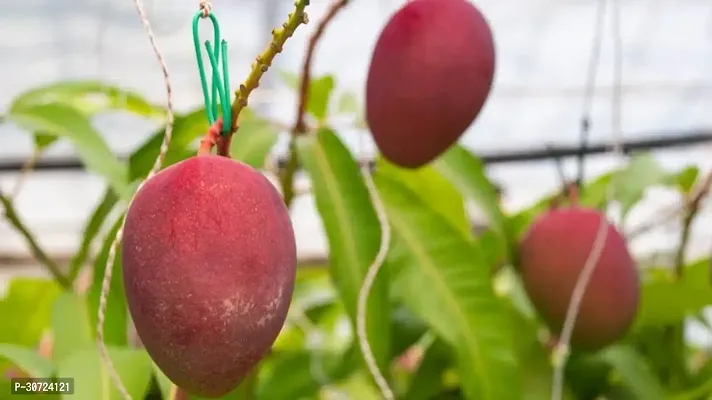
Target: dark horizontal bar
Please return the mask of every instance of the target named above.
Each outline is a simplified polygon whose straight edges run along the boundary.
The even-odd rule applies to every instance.
[[[477,153],[485,164],[494,164],[526,162],[568,158],[577,156],[582,153],[586,155],[599,155],[610,152],[613,147],[612,143],[590,144],[584,149],[577,145],[565,146],[544,146],[540,149],[519,149],[507,151],[488,153]],[[692,146],[698,144],[712,142],[712,129],[699,129],[695,130],[672,132],[664,132],[652,138],[625,141],[622,146],[625,153],[648,150]],[[35,170],[48,171],[82,170],[84,168],[82,163],[78,158],[72,157],[64,158],[45,158],[38,160],[34,167]],[[0,163],[0,172],[16,172],[22,170],[25,160],[2,159]],[[279,159],[278,164],[279,168],[284,168],[287,163],[287,159]],[[369,159],[367,162],[372,163]]]

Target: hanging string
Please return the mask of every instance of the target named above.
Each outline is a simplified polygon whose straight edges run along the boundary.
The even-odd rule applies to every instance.
[[[221,39],[218,20],[213,13],[211,3],[206,1],[200,3],[200,10],[195,14],[192,24],[193,41],[204,100],[206,116],[210,125],[214,124],[218,118],[219,108],[224,121],[230,121],[232,113],[228,62],[227,61],[227,42]],[[199,23],[200,19],[209,19],[212,24],[214,45],[207,39],[204,43],[212,71],[211,76],[212,80],[209,92],[208,85],[201,49],[199,34]],[[221,135],[226,136],[230,134],[230,124],[222,124]]]

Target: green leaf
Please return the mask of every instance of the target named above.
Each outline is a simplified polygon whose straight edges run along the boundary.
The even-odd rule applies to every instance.
[[[53,280],[36,278],[14,278],[9,283],[5,297],[0,300],[0,321],[2,321],[2,329],[0,329],[0,342],[19,345],[25,347],[33,347],[39,342],[42,334],[50,325],[52,305],[61,292],[61,288]]]
[[[297,144],[298,153],[311,179],[317,208],[325,228],[329,246],[329,254],[332,277],[340,293],[352,322],[355,324],[358,296],[364,278],[380,247],[380,231],[379,222],[357,164],[353,157],[333,131],[322,129],[314,136],[300,137]],[[377,360],[382,369],[388,360],[390,332],[387,271],[381,270],[369,296],[367,311],[367,336]]]
[[[326,118],[328,114],[328,108],[331,95],[335,86],[335,81],[332,75],[327,75],[315,78],[311,78],[307,100],[306,111],[316,118],[318,121],[323,122]],[[279,70],[278,75],[283,83],[290,88],[295,90],[299,90],[300,80],[300,76],[289,71]]]
[[[703,259],[690,264],[685,267],[682,278],[676,278],[668,268],[650,269],[643,275],[640,306],[635,328],[679,322],[687,316],[693,315],[701,311],[712,303],[712,288],[709,283],[709,275],[710,259]]]
[[[85,298],[74,293],[66,292],[59,296],[55,302],[52,317],[53,344],[52,353],[53,360],[58,363],[78,351],[96,348],[93,332],[87,310]],[[65,377],[82,376],[80,375],[59,375]]]
[[[271,122],[255,116],[241,122],[239,130],[235,133],[231,143],[231,155],[233,159],[241,161],[257,169],[263,168],[267,157],[278,140],[279,132]]]
[[[360,112],[360,108],[359,103],[356,97],[353,93],[349,92],[343,92],[339,97],[337,108],[338,113],[351,114],[355,114]]]
[[[606,349],[600,355],[602,359],[609,363],[620,377],[626,387],[630,389],[635,396],[635,398],[649,400],[663,400],[667,398],[665,391],[656,377],[642,358],[633,348],[622,346],[614,346]]]
[[[689,166],[676,173],[671,174],[668,178],[671,184],[678,188],[683,194],[687,194],[691,192],[697,181],[699,175],[700,169],[696,166]]]
[[[323,123],[328,115],[329,102],[335,85],[334,77],[330,75],[327,75],[311,80],[309,88],[307,111],[315,117],[319,121]]]
[[[126,299],[122,276],[122,263],[120,247],[117,247],[110,285],[110,290],[107,300],[104,334],[105,344],[122,346],[127,344],[128,316]],[[123,214],[117,219],[105,237],[102,247],[95,259],[93,269],[93,281],[88,291],[86,303],[89,309],[89,322],[92,328],[97,324],[99,301],[105,269],[108,259],[109,251],[118,230],[123,221]]]
[[[60,103],[80,110],[89,115],[110,110],[124,110],[142,116],[157,119],[165,118],[165,110],[161,107],[151,104],[136,93],[105,83],[93,81],[63,81],[27,91],[16,97],[11,108],[21,108]]]
[[[397,281],[405,303],[434,329],[438,335],[456,350],[459,373],[463,377],[462,384],[468,399],[514,399],[522,397],[522,390],[519,384],[517,366],[506,310],[491,288],[490,269],[486,267],[481,252],[473,241],[469,241],[438,213],[424,202],[405,185],[378,172],[376,176],[376,182],[385,205],[394,234],[402,245],[404,251],[390,252],[388,267],[400,271]]]
[[[622,215],[625,217],[628,213],[643,197],[648,189],[653,186],[663,184],[668,176],[668,174],[657,162],[652,155],[647,153],[633,156],[630,162],[624,169],[617,173],[613,182],[614,186],[614,198],[620,203]]]
[[[60,362],[58,368],[58,375],[64,377],[75,377],[75,395],[65,395],[62,399],[73,400],[124,400],[112,382],[108,371],[102,362],[96,349],[74,352]],[[109,348],[108,352],[116,370],[129,394],[135,399],[143,399],[148,390],[152,374],[151,361],[147,354],[143,351],[125,348]]]
[[[9,361],[31,377],[38,378],[47,378],[53,376],[54,371],[54,367],[51,362],[44,358],[35,351],[28,348],[16,345],[4,343],[0,343],[0,358]]]
[[[377,169],[393,179],[399,180],[409,188],[413,193],[417,193],[420,198],[433,209],[440,213],[459,231],[466,237],[472,238],[471,225],[466,214],[463,196],[458,191],[441,173],[431,167],[427,166],[415,170],[400,168],[380,157],[376,165]]]
[[[283,70],[278,70],[278,76],[283,83],[287,86],[292,89],[298,89],[299,85],[300,78],[298,74],[289,71]]]
[[[434,163],[434,167],[455,185],[465,196],[474,200],[487,216],[491,229],[502,237],[503,245],[507,245],[505,218],[499,204],[499,197],[495,188],[486,175],[484,164],[478,159],[461,146],[457,145],[451,148]]]
[[[57,141],[58,137],[54,135],[40,132],[36,132],[34,135],[34,141],[35,147],[37,151],[42,151],[46,149]]]
[[[437,394],[441,392],[445,389],[445,385],[443,377],[449,366],[452,357],[451,352],[447,345],[440,340],[437,340],[429,346],[425,350],[421,361],[412,378],[406,394],[404,398],[410,400],[429,400],[435,398]]]
[[[57,103],[53,104],[40,105],[11,109],[9,116],[11,120],[30,132],[41,131],[54,134],[70,140],[86,167],[90,170],[107,179],[110,185],[120,196],[128,198],[132,192],[127,180],[127,171],[124,165],[117,159],[99,134],[93,127],[89,120],[74,108]]]
[[[111,212],[119,201],[119,199],[113,191],[107,190],[101,200],[92,213],[87,222],[83,230],[82,241],[77,251],[73,256],[70,262],[70,279],[74,279],[77,276],[87,259],[95,238],[99,233]]]

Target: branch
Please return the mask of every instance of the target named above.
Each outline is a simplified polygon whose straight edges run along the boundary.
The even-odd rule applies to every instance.
[[[308,17],[304,10],[309,4],[310,0],[296,0],[295,5],[295,11],[289,14],[288,19],[280,28],[276,28],[272,30],[272,39],[269,45],[261,54],[257,56],[255,61],[252,65],[251,70],[248,76],[235,93],[236,97],[232,105],[232,111],[231,132],[234,133],[238,128],[238,118],[241,111],[247,106],[248,98],[252,91],[259,86],[259,82],[264,73],[268,70],[277,54],[281,52],[287,39],[293,35],[299,25],[308,23]]]
[[[322,37],[327,27],[338,13],[342,9],[348,4],[349,0],[337,0],[330,5],[325,15],[318,23],[309,41],[300,77],[299,90],[299,96],[296,120],[293,130],[293,134],[298,134],[306,132],[306,127],[304,122],[305,112],[308,101],[310,81],[311,81],[311,71],[314,54],[318,43]]]
[[[681,278],[684,272],[684,267],[687,244],[689,240],[692,223],[699,211],[701,200],[707,195],[712,184],[712,173],[708,173],[700,184],[697,185],[694,192],[686,199],[684,206],[684,217],[680,243],[678,247],[675,259],[674,271],[677,278]]]
[[[318,42],[322,38],[327,26],[337,14],[342,9],[348,4],[348,0],[337,0],[330,5],[325,15],[318,23],[314,31],[309,40],[300,78],[298,103],[297,107],[296,120],[291,132],[292,133],[289,145],[289,155],[286,168],[280,178],[284,201],[288,209],[294,197],[294,177],[299,163],[296,148],[296,137],[306,132],[307,128],[304,120],[306,108],[308,101],[310,81],[311,81],[311,68],[314,55]]]
[[[27,243],[34,258],[42,264],[62,287],[66,289],[71,289],[72,285],[68,278],[63,274],[58,264],[49,257],[39,245],[29,230],[19,218],[11,200],[0,192],[0,203],[2,203],[5,211],[5,216],[8,221],[24,238]]]

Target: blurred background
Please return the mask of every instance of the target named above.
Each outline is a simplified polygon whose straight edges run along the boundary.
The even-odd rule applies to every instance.
[[[476,2],[491,22],[497,47],[497,70],[494,91],[480,117],[460,142],[488,161],[488,174],[502,189],[506,210],[523,208],[561,185],[555,164],[551,159],[527,160],[527,153],[540,153],[550,146],[577,146],[586,93],[587,70],[596,28],[597,0],[481,0]],[[653,155],[665,168],[679,169],[694,163],[704,172],[712,167],[711,147],[712,135],[712,2],[701,0],[623,0],[621,14],[623,58],[621,125],[625,141],[667,140],[695,142],[655,149]],[[0,113],[4,112],[14,97],[25,90],[66,79],[99,79],[137,92],[156,103],[166,101],[163,77],[131,0],[26,0],[19,2],[5,1],[0,19],[5,34],[0,39]],[[37,163],[50,162],[56,167],[40,169],[24,177],[19,191],[20,168],[33,154],[32,137],[8,123],[0,126],[0,187],[6,193],[16,193],[17,211],[51,255],[60,261],[68,259],[78,246],[85,220],[105,189],[103,181],[79,169],[70,144],[55,144]],[[400,6],[403,0],[358,0],[338,16],[319,45],[314,64],[315,74],[334,74],[338,87],[362,99],[363,85],[374,41],[389,15]],[[198,0],[144,0],[170,71],[177,110],[186,111],[202,106],[202,97],[192,44],[190,21],[198,7]],[[228,43],[232,84],[244,79],[254,58],[267,44],[271,27],[280,25],[292,7],[291,0],[214,0],[213,5]],[[297,30],[249,103],[259,112],[290,124],[295,112],[295,92],[282,82],[278,69],[297,74],[309,35],[330,2],[326,0],[312,0],[308,12],[312,23]],[[604,29],[601,55],[591,107],[591,144],[608,144],[612,139],[611,107],[613,60],[609,28]],[[296,199],[292,209],[300,259],[324,259],[327,245],[309,192]],[[0,288],[10,276],[44,274],[32,259],[22,238],[6,223],[0,220]],[[118,154],[127,154],[146,139],[156,126],[141,119],[108,115],[95,122],[109,144]],[[675,249],[679,228],[662,221],[632,243],[635,253],[664,256]],[[626,229],[634,229],[681,202],[675,193],[656,188],[648,193],[643,206],[635,209]],[[712,250],[712,226],[708,212],[694,225],[689,255],[696,258]],[[621,162],[608,154],[587,156],[585,175],[591,179]],[[354,150],[372,151],[372,145],[357,150],[357,132],[339,131]],[[562,159],[564,170],[572,180],[576,172],[575,157]]]

